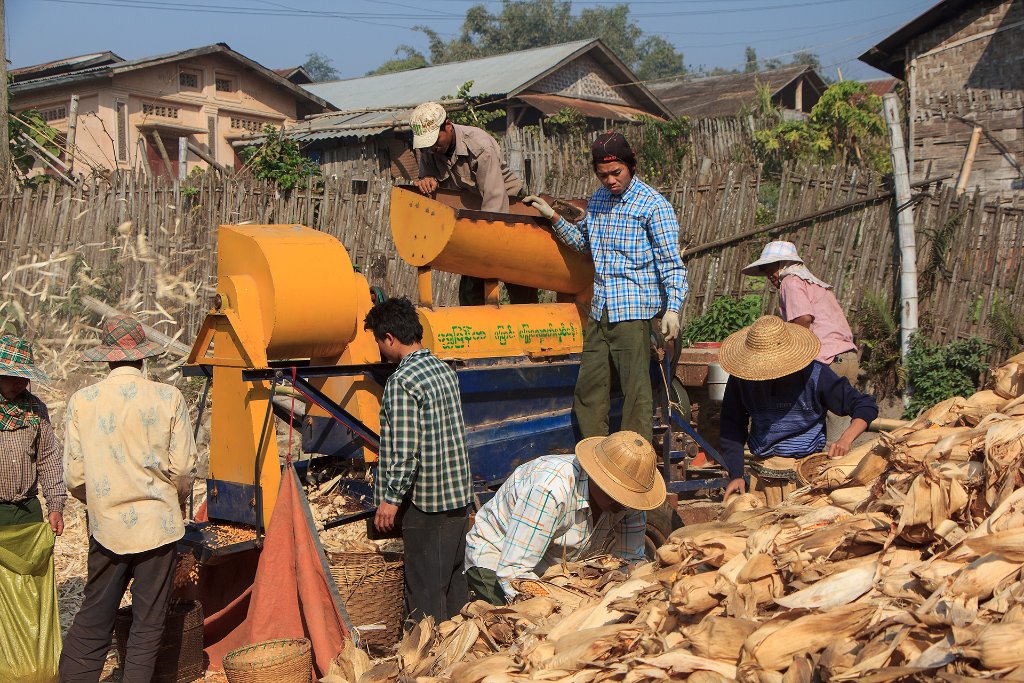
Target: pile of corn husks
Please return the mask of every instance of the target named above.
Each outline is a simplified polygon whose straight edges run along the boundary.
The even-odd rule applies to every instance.
[[[340,655],[333,680],[368,683],[395,681],[478,683],[536,680],[568,683],[735,680],[757,682],[1024,679],[1024,481],[1024,353],[995,372],[994,389],[942,402],[908,425],[833,461],[817,455],[800,464],[810,483],[772,509],[750,494],[732,497],[718,520],[678,529],[658,551],[658,560],[627,572],[614,557],[556,567],[539,581],[519,581],[520,600],[504,608],[473,602],[458,617],[436,627],[426,619],[401,642],[397,660],[372,666],[352,648]]]

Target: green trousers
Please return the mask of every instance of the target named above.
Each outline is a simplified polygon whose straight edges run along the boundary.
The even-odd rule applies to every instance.
[[[496,573],[492,570],[473,566],[466,571],[466,578],[471,594],[471,599],[478,600],[484,600],[493,605],[500,606],[507,604],[506,598]]]
[[[621,430],[635,431],[652,442],[653,401],[650,374],[650,346],[651,320],[632,320],[609,323],[606,309],[600,321],[589,318],[584,333],[584,342],[580,370],[574,394],[574,410],[583,438],[608,435],[612,370],[616,370],[624,399],[622,413]]]
[[[17,503],[0,503],[0,526],[10,526],[43,521],[42,509],[38,498],[33,497]]]

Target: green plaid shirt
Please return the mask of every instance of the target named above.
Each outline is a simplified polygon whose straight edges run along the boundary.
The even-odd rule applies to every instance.
[[[418,508],[426,512],[439,512],[464,507],[472,501],[472,488],[458,380],[453,370],[424,348],[406,355],[385,385],[380,413],[381,433],[380,456],[375,484],[375,503],[379,505],[383,501],[398,505],[408,496]]]

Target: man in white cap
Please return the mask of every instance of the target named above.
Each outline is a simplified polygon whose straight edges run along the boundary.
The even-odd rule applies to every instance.
[[[542,456],[518,467],[490,501],[480,509],[466,540],[467,581],[478,597],[496,605],[504,604],[518,593],[510,582],[516,579],[537,579],[551,566],[563,561],[576,561],[608,552],[626,561],[644,560],[646,511],[661,507],[666,497],[666,485],[657,467],[656,453],[645,438],[634,432],[622,431],[606,437],[591,437],[578,442],[574,454]]]
[[[744,491],[744,447],[748,445],[754,459],[751,465],[751,489],[763,495],[769,505],[775,505],[796,488],[795,465],[798,459],[826,450],[825,421],[827,412],[852,417],[851,424],[828,448],[828,455],[835,459],[846,454],[854,441],[879,414],[873,397],[854,389],[846,378],[840,377],[827,366],[815,360],[820,351],[820,343],[816,336],[803,326],[785,322],[776,316],[762,316],[752,325],[727,337],[720,350],[719,363],[730,374],[722,404],[720,429],[722,453],[730,479],[724,496]]]
[[[86,360],[107,363],[111,371],[104,379],[73,394],[66,404],[64,474],[69,492],[88,506],[89,538],[88,570],[83,602],[67,634],[59,666],[62,682],[97,681],[109,649],[116,611],[131,580],[132,622],[122,674],[124,681],[148,681],[152,678],[162,637],[177,556],[176,543],[184,535],[184,507],[196,473],[197,454],[186,400],[177,388],[144,378],[143,359],[163,353],[158,345],[148,340],[139,322],[121,315],[106,320],[100,346],[82,352]]]
[[[419,151],[419,177],[415,184],[422,193],[429,194],[440,188],[470,192],[480,197],[482,211],[505,213],[509,212],[509,198],[521,195],[525,183],[509,169],[494,137],[482,129],[453,123],[442,105],[435,102],[427,102],[416,107],[410,115],[410,123],[413,133],[413,148]],[[484,303],[484,283],[482,279],[463,276],[460,283],[460,305],[479,305]],[[537,303],[537,289],[505,283],[511,303]]]
[[[779,291],[780,314],[783,320],[808,328],[820,340],[821,348],[816,360],[830,367],[832,371],[856,385],[859,372],[858,355],[851,328],[833,292],[833,287],[814,276],[805,265],[793,243],[786,241],[772,241],[765,246],[759,259],[743,268],[742,273],[749,276],[765,276]],[[851,424],[849,419],[830,413],[827,420],[828,443],[832,443]]]

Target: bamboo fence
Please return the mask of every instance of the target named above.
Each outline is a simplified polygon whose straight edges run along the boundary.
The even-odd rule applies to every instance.
[[[9,188],[0,194],[0,297],[0,322],[11,320],[22,329],[33,313],[44,313],[37,321],[69,323],[85,317],[77,302],[83,293],[126,307],[156,328],[189,344],[206,311],[215,276],[216,226],[225,223],[301,223],[337,236],[370,283],[392,294],[415,296],[415,270],[401,261],[394,248],[388,224],[390,181],[386,178],[371,179],[356,193],[350,179],[328,179],[318,188],[283,194],[264,182],[216,179],[212,174],[180,186],[132,175],[76,187],[51,184],[36,190]],[[775,308],[774,294],[739,272],[771,238],[794,241],[812,271],[832,284],[844,309],[855,311],[868,291],[895,301],[899,257],[893,243],[893,202],[877,179],[849,169],[785,168],[780,178],[766,179],[750,164],[719,164],[707,159],[681,167],[672,182],[659,188],[679,213],[680,243],[689,270],[690,292],[683,317],[702,313],[716,297],[761,293],[766,312]],[[980,196],[955,197],[952,189],[936,185],[918,189],[913,208],[918,234],[923,330],[938,342],[975,334],[992,343],[999,339],[990,322],[995,306],[1002,306],[1024,322],[1024,303],[1018,295],[1024,281],[1024,211],[987,202]],[[548,191],[563,197],[587,197],[595,184],[585,156],[566,145],[560,151],[547,146]],[[455,303],[455,278],[447,275],[436,284],[439,304]],[[861,199],[851,208],[779,226],[779,222]],[[749,235],[765,223],[777,224],[775,230]],[[716,244],[689,256],[697,246]],[[47,330],[26,330],[43,337]]]

